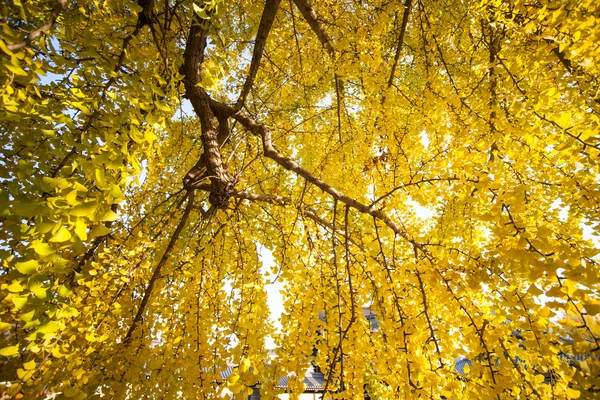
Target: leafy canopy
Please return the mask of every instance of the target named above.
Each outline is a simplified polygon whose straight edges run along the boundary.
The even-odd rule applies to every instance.
[[[290,374],[289,388],[296,395],[303,390],[302,377],[311,362],[322,368],[331,397],[356,399],[366,391],[372,398],[586,398],[599,388],[599,345],[598,246],[593,243],[599,216],[600,31],[597,1],[448,0],[360,1],[291,1],[85,0],[17,0],[0,5],[0,202],[1,380],[9,395],[31,398],[57,392],[68,398],[216,398],[226,390],[244,396],[258,383],[265,398],[282,392],[277,380]],[[279,327],[268,318],[267,287],[274,281],[283,286],[284,310]],[[367,304],[377,315],[379,330],[373,333],[361,310]],[[473,363],[463,378],[454,369],[455,359],[467,357]],[[275,340],[278,358],[270,360],[265,339]],[[236,367],[226,381],[219,377],[229,363]],[[272,253],[275,263],[266,265],[260,253]]]

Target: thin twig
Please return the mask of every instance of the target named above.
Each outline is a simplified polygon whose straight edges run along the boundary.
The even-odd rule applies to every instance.
[[[59,15],[65,6],[68,0],[58,0],[52,9],[49,17],[47,21],[42,25],[38,28],[28,34],[27,37],[20,42],[12,44],[7,45],[8,50],[12,51],[21,49],[27,46],[32,42],[40,38],[42,34],[52,28],[56,22]]]

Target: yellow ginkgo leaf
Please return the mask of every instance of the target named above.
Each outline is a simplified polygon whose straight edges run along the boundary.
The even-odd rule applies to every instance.
[[[88,235],[87,234],[87,223],[81,219],[77,219],[75,223],[75,232],[79,237],[82,241],[88,240],[87,239]]]
[[[68,229],[61,225],[57,231],[52,236],[49,241],[52,242],[63,242],[67,241],[71,239],[72,235]]]
[[[15,268],[21,273],[26,275],[30,275],[35,273],[37,269],[38,263],[38,262],[34,260],[30,260],[28,261],[17,263],[15,264]]]
[[[15,356],[19,354],[19,347],[18,345],[14,345],[14,346],[5,347],[0,349],[0,356],[9,357]]]

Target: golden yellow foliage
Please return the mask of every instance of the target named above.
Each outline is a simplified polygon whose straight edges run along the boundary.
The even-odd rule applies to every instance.
[[[0,299],[0,384],[9,396],[35,398],[57,393],[66,398],[220,398],[227,391],[243,398],[258,384],[265,399],[283,392],[276,382],[286,375],[295,394],[303,391],[302,377],[312,361],[326,376],[325,389],[332,398],[473,398],[592,398],[600,386],[600,331],[594,319],[600,310],[597,232],[600,207],[600,2],[592,0],[372,1],[80,0],[15,1],[0,5]],[[284,286],[281,330],[270,318],[266,288],[272,279]],[[378,330],[372,331],[361,313],[366,305],[377,315]],[[472,360],[462,377],[455,370],[456,358]],[[271,360],[264,342],[274,339],[278,357]],[[273,253],[274,264],[267,264],[260,251]],[[583,361],[567,362],[574,355],[586,355]],[[232,364],[233,374],[221,375]]]

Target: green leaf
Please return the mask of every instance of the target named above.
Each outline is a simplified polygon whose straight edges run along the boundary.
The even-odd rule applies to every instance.
[[[135,3],[130,3],[130,5],[129,5],[133,11],[138,12],[136,13],[141,13],[143,10],[143,8],[139,5]]]
[[[68,398],[71,398],[76,396],[80,391],[78,388],[74,387],[69,387],[63,391],[64,396]]]
[[[47,184],[51,189],[54,189],[58,187],[60,188],[64,188],[69,186],[68,180],[64,179],[60,179],[48,177],[43,177],[43,182]]]
[[[42,222],[38,224],[36,224],[36,226],[37,230],[41,233],[44,234],[49,232],[53,229],[55,225],[54,223]]]
[[[14,203],[11,210],[15,215],[29,218],[34,217],[41,214],[45,214],[45,210],[48,208],[42,203],[29,203],[22,202],[18,203]]]
[[[74,182],[73,185],[74,188],[79,192],[84,192],[82,193],[88,192],[88,189],[84,186],[78,182]]]

